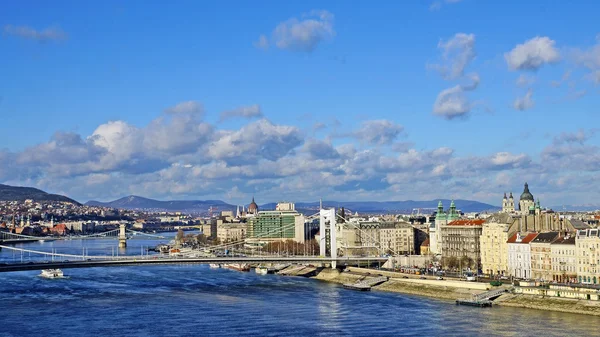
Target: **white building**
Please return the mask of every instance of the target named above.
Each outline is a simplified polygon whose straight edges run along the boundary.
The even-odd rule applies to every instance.
[[[516,278],[527,279],[531,277],[531,248],[529,243],[537,236],[537,233],[526,233],[528,234],[515,233],[508,241],[508,273]]]

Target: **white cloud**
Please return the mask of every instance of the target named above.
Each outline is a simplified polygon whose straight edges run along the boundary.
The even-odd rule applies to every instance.
[[[301,19],[295,18],[290,19],[277,25],[272,34],[271,41],[277,48],[286,50],[302,52],[312,52],[321,42],[333,39],[336,34],[333,25],[334,15],[324,10],[314,10],[308,13],[303,14]],[[261,35],[255,45],[260,48],[265,48],[269,45],[269,41],[265,35]]]
[[[238,117],[245,118],[250,118],[261,117],[263,116],[261,108],[259,104],[254,104],[254,105],[239,107],[235,109],[222,112],[220,115],[220,121],[226,120],[226,119]]]
[[[576,48],[572,50],[571,54],[571,58],[579,65],[589,70],[587,78],[600,85],[600,37],[598,43],[587,49],[582,49]]]
[[[538,36],[527,41],[522,44],[518,44],[514,49],[509,52],[504,54],[505,59],[508,65],[511,70],[537,70],[545,64],[558,62],[561,59],[558,51],[555,47],[555,41],[547,37],[540,37]]]
[[[465,69],[474,59],[476,54],[474,49],[475,41],[475,35],[473,34],[457,33],[450,39],[446,41],[440,41],[438,44],[438,48],[442,50],[442,63],[429,65],[429,68],[437,70],[446,79],[456,79],[462,77],[464,74]]]
[[[172,107],[165,109],[165,112],[169,114],[189,114],[201,116],[205,112],[202,104],[198,102],[194,101],[185,101],[178,104]]]
[[[392,121],[386,120],[370,120],[362,123],[361,128],[354,132],[354,136],[360,140],[372,145],[386,145],[390,144],[403,132],[404,128],[403,126]]]
[[[532,97],[533,93],[533,89],[529,89],[526,94],[522,97],[517,98],[513,103],[513,105],[514,109],[522,111],[530,109],[534,107],[535,103]]]
[[[57,41],[60,40],[64,40],[68,38],[68,36],[61,28],[57,27],[49,27],[42,30],[37,30],[31,27],[27,26],[16,26],[8,24],[3,27],[3,33],[7,35],[44,42],[53,40]]]
[[[471,77],[472,83],[465,85],[459,85],[446,89],[439,93],[433,107],[433,113],[447,119],[452,119],[460,117],[466,117],[474,107],[474,104],[470,102],[465,92],[475,90],[479,84],[479,76],[476,74],[472,74]]]
[[[294,126],[274,124],[264,119],[251,122],[240,128],[224,130],[203,122],[186,113],[160,115],[146,126],[136,127],[124,121],[111,121],[98,126],[89,136],[68,132],[58,132],[47,141],[18,152],[0,151],[0,182],[34,186],[55,192],[62,191],[77,199],[115,199],[124,195],[134,194],[163,199],[225,199],[235,190],[236,198],[246,199],[253,195],[265,202],[281,199],[301,201],[320,198],[347,200],[383,200],[432,199],[451,195],[457,198],[476,199],[497,203],[502,193],[513,185],[527,180],[535,191],[552,188],[559,182],[563,185],[553,198],[581,198],[576,192],[587,191],[586,197],[600,196],[599,192],[589,192],[590,182],[600,182],[600,147],[587,144],[595,130],[581,130],[558,134],[541,153],[522,153],[500,152],[466,157],[446,146],[430,149],[417,149],[411,142],[399,143],[396,139],[406,131],[399,124],[384,120],[367,121],[350,136],[361,136],[362,144],[334,144],[327,138],[319,139],[303,134]]]

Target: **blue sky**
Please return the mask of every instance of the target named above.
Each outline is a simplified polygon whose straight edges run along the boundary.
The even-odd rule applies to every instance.
[[[164,199],[215,198],[241,203],[253,195],[267,202],[282,199],[395,200],[455,197],[497,203],[504,191],[520,191],[525,180],[546,205],[597,204],[598,193],[588,187],[600,179],[596,163],[600,157],[596,128],[600,73],[600,40],[595,18],[599,5],[588,1],[566,3],[558,1],[502,2],[442,0],[379,3],[313,2],[178,1],[172,4],[159,1],[56,2],[28,1],[0,4],[0,48],[2,52],[0,90],[0,182],[35,186],[82,200],[97,199],[105,200],[132,194]]]

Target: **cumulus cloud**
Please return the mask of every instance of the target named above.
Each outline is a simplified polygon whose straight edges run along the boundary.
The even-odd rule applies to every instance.
[[[220,121],[232,118],[240,117],[241,118],[250,118],[261,117],[263,116],[261,108],[257,103],[253,105],[240,107],[232,110],[224,111],[220,114]]]
[[[442,52],[442,63],[436,64],[428,65],[429,68],[437,70],[446,79],[457,79],[464,75],[465,68],[469,65],[476,55],[474,46],[475,44],[475,35],[473,34],[457,33],[450,39],[446,41],[441,41],[438,43],[438,47]]]
[[[551,143],[540,153],[497,152],[489,154],[465,156],[447,146],[419,150],[410,142],[398,142],[397,138],[404,133],[404,128],[394,122],[383,120],[367,121],[350,136],[359,137],[363,144],[333,145],[329,138],[319,139],[304,134],[294,126],[275,124],[264,119],[250,122],[240,128],[225,130],[201,121],[192,113],[162,114],[146,126],[134,126],[124,121],[111,121],[100,125],[89,135],[58,131],[47,141],[18,152],[0,151],[0,182],[34,186],[56,192],[61,191],[77,199],[115,199],[124,195],[135,194],[158,198],[201,199],[222,199],[228,196],[245,199],[254,195],[265,202],[280,199],[299,200],[316,200],[320,197],[344,200],[378,200],[432,199],[452,195],[456,197],[496,202],[513,181],[522,184],[526,179],[537,192],[546,186],[561,184],[588,188],[590,184],[581,184],[583,171],[589,181],[600,181],[600,148],[587,143],[596,130],[581,130],[557,134]]]
[[[587,77],[597,84],[600,84],[600,34],[597,39],[598,43],[589,48],[585,49],[576,48],[571,51],[571,58],[579,65],[589,70]]]
[[[541,37],[537,36],[527,41],[522,44],[518,44],[513,50],[504,54],[505,59],[510,70],[527,70],[534,71],[546,64],[559,62],[560,58],[559,52],[555,47],[555,41],[547,37]]]
[[[204,110],[203,106],[201,103],[194,101],[186,101],[177,104],[164,110],[168,114],[186,114],[199,115],[203,114]]]
[[[403,132],[404,128],[403,126],[394,122],[387,120],[370,120],[362,123],[361,128],[353,133],[356,138],[371,145],[386,145],[390,144]]]
[[[236,131],[226,131],[222,132],[218,135],[218,139],[209,146],[208,153],[212,158],[225,161],[231,164],[236,164],[245,163],[249,161],[255,161],[259,158],[271,160],[275,160],[284,156],[299,145],[303,143],[303,137],[299,129],[295,127],[289,126],[274,125],[266,119],[262,119],[247,125]]]
[[[513,107],[514,109],[522,111],[530,109],[534,107],[535,103],[532,96],[533,94],[533,90],[529,89],[526,94],[522,97],[516,98],[514,102],[513,103]]]
[[[575,132],[561,132],[558,136],[554,137],[554,143],[559,145],[567,143],[577,143],[582,145],[593,136],[598,132],[598,129],[593,129],[587,130],[581,129]]]
[[[39,42],[56,41],[64,40],[68,38],[68,36],[61,28],[57,27],[49,27],[41,30],[37,30],[29,26],[16,26],[8,24],[3,27],[3,31],[4,35],[11,36],[19,37],[21,38],[35,40]]]
[[[474,105],[468,98],[464,92],[475,90],[478,87],[480,79],[476,73],[471,76],[472,83],[464,85],[459,85],[446,89],[439,93],[433,107],[433,113],[450,120],[455,118],[464,117],[471,111]]]
[[[333,39],[336,34],[333,26],[334,22],[334,16],[330,12],[323,10],[314,10],[302,15],[301,19],[296,18],[292,18],[277,25],[271,35],[271,43],[280,49],[299,52],[312,52],[321,42]],[[257,47],[263,49],[267,48],[269,44],[269,40],[265,35],[261,35],[255,45]]]

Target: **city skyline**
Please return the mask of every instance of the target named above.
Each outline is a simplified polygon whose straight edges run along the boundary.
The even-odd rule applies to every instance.
[[[232,4],[183,2],[176,8],[160,3],[59,3],[27,2],[3,4],[0,23],[5,80],[0,85],[0,131],[4,140],[0,149],[0,183],[35,187],[85,202],[91,199],[107,201],[133,194],[160,200],[217,199],[236,204],[246,203],[253,195],[262,200],[355,200],[359,201],[465,199],[500,205],[504,191],[519,196],[526,181],[542,206],[599,204],[600,192],[588,188],[600,179],[600,143],[595,125],[600,79],[600,41],[594,16],[600,5],[590,3],[544,5],[511,1],[499,5],[468,0],[380,4],[377,8],[349,6],[343,2],[270,3],[267,9],[240,2]]]

